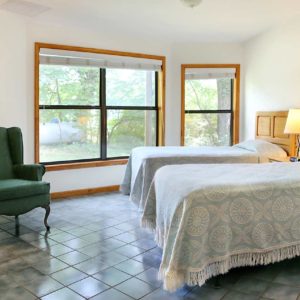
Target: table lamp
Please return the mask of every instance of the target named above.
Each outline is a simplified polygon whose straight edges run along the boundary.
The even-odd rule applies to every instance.
[[[297,150],[296,155],[297,153],[297,158],[299,157],[300,139],[299,141],[300,127],[300,109],[290,109],[288,113],[288,115],[284,131],[284,133],[289,134],[295,134],[297,137]]]

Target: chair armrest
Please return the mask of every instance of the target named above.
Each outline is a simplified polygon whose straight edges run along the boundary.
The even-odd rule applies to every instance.
[[[22,179],[36,181],[41,181],[43,176],[45,173],[45,168],[43,165],[39,164],[31,164],[25,165],[21,164],[19,165],[14,165],[13,169],[15,174],[17,178]]]

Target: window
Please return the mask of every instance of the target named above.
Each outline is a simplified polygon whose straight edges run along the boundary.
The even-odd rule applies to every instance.
[[[212,146],[223,146],[231,145],[238,142],[238,105],[239,101],[238,97],[239,93],[239,65],[182,65],[182,132],[181,139],[182,145],[191,146],[201,146],[205,145]]]
[[[142,58],[122,56],[113,53],[103,54],[101,50],[95,50],[95,52],[86,52],[84,48],[63,47],[63,51],[59,46],[53,48],[43,44],[37,44],[38,69],[36,83],[36,160],[47,165],[103,161],[127,158],[132,148],[139,146],[154,146],[163,144],[163,91],[159,88],[163,79],[163,69],[164,57]]]

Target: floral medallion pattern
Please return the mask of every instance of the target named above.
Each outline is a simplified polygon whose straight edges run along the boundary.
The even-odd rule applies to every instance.
[[[252,234],[252,238],[255,244],[261,248],[266,247],[272,242],[274,235],[274,230],[272,225],[268,223],[258,223],[254,228]]]
[[[273,202],[272,209],[272,213],[274,217],[277,221],[287,221],[292,216],[294,208],[294,203],[292,199],[287,197],[280,197]]]
[[[189,235],[194,236],[199,236],[204,233],[207,229],[209,222],[209,213],[207,209],[203,207],[195,207],[190,213],[190,215],[187,222],[187,231]]]
[[[244,198],[239,198],[234,200],[231,204],[230,209],[230,215],[233,221],[238,224],[246,224],[253,220],[254,212],[254,208],[252,204],[248,199]]]
[[[209,242],[211,248],[217,252],[223,252],[226,250],[228,243],[230,243],[232,239],[232,232],[230,228],[226,226],[219,226],[215,228],[214,228],[210,235]]]

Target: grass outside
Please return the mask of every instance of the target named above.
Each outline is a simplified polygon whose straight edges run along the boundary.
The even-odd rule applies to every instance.
[[[69,144],[65,144],[43,145],[40,146],[40,162],[46,162],[67,161],[71,160],[94,159],[92,158],[99,159],[100,157],[100,144],[84,143],[73,143]],[[128,156],[131,150],[128,145],[120,144],[110,144],[107,151],[108,157],[113,157]]]

